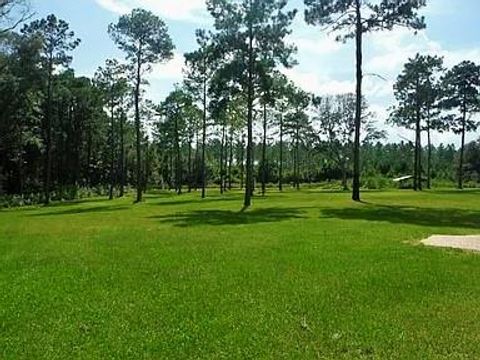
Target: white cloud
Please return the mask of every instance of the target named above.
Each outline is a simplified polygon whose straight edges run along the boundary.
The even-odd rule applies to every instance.
[[[311,38],[309,37],[291,37],[290,42],[296,45],[300,54],[307,53],[317,55],[323,55],[336,53],[342,49],[343,45],[335,40],[333,37],[324,35],[319,35]]]
[[[180,52],[175,52],[173,59],[167,62],[153,65],[152,73],[147,76],[151,80],[167,80],[177,82],[182,80],[182,70],[184,66],[184,57]]]
[[[205,17],[206,10],[205,0],[96,0],[97,3],[104,8],[112,12],[119,14],[124,14],[129,12],[135,8],[145,8],[165,18],[176,20],[192,22],[203,22]]]

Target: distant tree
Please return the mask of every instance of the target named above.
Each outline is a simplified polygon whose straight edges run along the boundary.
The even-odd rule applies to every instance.
[[[443,69],[443,59],[435,56],[423,56],[418,54],[406,63],[394,86],[394,91],[398,104],[392,111],[390,118],[390,122],[398,126],[415,130],[414,182],[414,190],[422,190],[422,175],[423,171],[422,160],[422,140],[421,132],[426,129],[428,137],[427,185],[430,188],[431,166],[431,129],[441,129],[441,122],[436,111],[439,99],[439,91],[436,83],[440,73]]]
[[[76,38],[74,32],[70,31],[68,23],[59,19],[54,15],[50,15],[43,19],[34,21],[22,29],[24,36],[34,38],[42,43],[41,62],[41,66],[46,78],[46,94],[43,129],[44,129],[45,149],[44,190],[44,201],[46,205],[50,202],[51,180],[52,154],[52,101],[54,94],[54,71],[59,67],[66,67],[71,63],[72,58],[68,53],[72,51],[80,44],[80,39]]]
[[[137,162],[136,167],[136,183],[137,191],[136,202],[142,202],[142,172],[141,141],[142,143],[140,106],[141,98],[141,87],[144,82],[143,74],[151,70],[151,64],[169,60],[173,57],[173,52],[174,46],[168,32],[167,27],[163,21],[152,13],[143,9],[134,9],[130,14],[121,16],[118,23],[109,25],[109,34],[120,49],[126,53],[126,57],[129,62],[133,72],[134,92],[135,121],[136,137],[136,158]]]
[[[286,76],[278,72],[273,77],[272,91],[273,95],[275,112],[276,112],[275,121],[278,128],[278,135],[279,141],[278,145],[279,149],[278,158],[278,187],[279,191],[283,191],[284,156],[285,125],[284,116],[288,107],[289,103],[288,95],[293,93],[292,89],[293,85],[287,78]]]
[[[356,103],[355,126],[354,155],[353,188],[352,200],[360,202],[360,156],[361,134],[361,123],[362,115],[361,111],[363,70],[362,71],[363,55],[362,45],[364,33],[387,30],[391,30],[395,27],[401,26],[417,30],[425,28],[424,18],[417,15],[417,10],[426,5],[426,0],[382,0],[377,2],[365,0],[304,0],[306,6],[305,17],[306,22],[311,25],[317,25],[329,27],[333,31],[339,33],[337,40],[342,42],[355,37],[356,45]]]
[[[326,139],[325,147],[325,152],[329,160],[341,169],[342,175],[342,186],[344,190],[348,190],[348,176],[353,158],[354,128],[356,99],[354,94],[340,94],[335,96],[318,97],[314,97],[313,102],[315,115],[314,119],[318,124],[320,130],[320,134]],[[365,97],[362,103],[362,144],[371,143],[382,139],[386,136],[383,131],[377,129],[377,128],[372,120],[373,114],[368,111],[368,106]]]
[[[196,100],[201,102],[203,114],[202,117],[202,131],[201,154],[201,182],[202,192],[201,197],[206,198],[206,154],[208,123],[208,91],[215,67],[214,48],[210,36],[203,30],[197,30],[196,35],[199,48],[195,51],[185,54],[186,71],[185,76],[185,83],[187,87],[194,95]]]
[[[173,154],[174,174],[174,184],[176,192],[180,195],[182,192],[182,186],[185,180],[184,173],[184,163],[182,153],[182,149],[186,143],[189,148],[187,161],[190,161],[191,156],[190,131],[190,123],[198,121],[201,116],[201,111],[194,103],[193,99],[188,92],[181,88],[177,87],[174,91],[171,92],[158,108],[158,113],[161,118],[161,126],[160,131],[170,137],[167,143],[171,144],[171,149]]]
[[[461,134],[461,145],[459,158],[458,179],[458,188],[463,189],[464,158],[465,142],[467,132],[476,131],[480,123],[471,117],[476,113],[480,112],[480,66],[470,61],[464,61],[454,67],[446,73],[442,81],[442,87],[444,92],[444,96],[441,104],[444,109],[448,111],[456,111],[456,113],[449,116],[448,127],[456,134]]]
[[[123,100],[126,94],[129,90],[127,80],[125,76],[125,66],[121,64],[116,60],[107,59],[104,67],[100,67],[95,74],[95,84],[102,92],[110,117],[110,130],[109,134],[110,156],[110,176],[109,199],[113,200],[113,193],[116,181],[116,174],[120,173],[115,168],[118,144],[119,141],[122,149],[122,139],[118,141],[117,136],[117,118],[122,122]],[[119,132],[119,137],[123,138],[122,129]],[[120,149],[120,156],[121,158],[124,150]],[[123,158],[119,160],[123,163]],[[124,126],[120,124],[120,128]]]
[[[300,190],[300,147],[308,137],[313,132],[307,110],[310,105],[311,97],[308,93],[296,87],[292,87],[288,90],[292,92],[288,95],[289,99],[289,110],[285,116],[284,127],[292,142],[293,152],[293,167],[294,187],[298,190]]]
[[[478,184],[480,184],[480,139],[470,143],[465,146],[465,168],[467,172],[473,176],[473,174],[476,174],[476,179]]]
[[[214,40],[223,51],[227,61],[222,65],[230,69],[226,73],[230,74],[242,88],[247,97],[247,141],[246,164],[246,186],[244,204],[245,209],[250,206],[254,183],[254,141],[253,137],[254,103],[260,94],[257,90],[261,80],[272,73],[275,67],[279,64],[290,67],[292,63],[291,56],[295,49],[291,46],[286,45],[286,37],[290,32],[289,28],[297,11],[284,11],[288,1],[282,0],[207,0],[207,7],[214,18],[216,32]]]

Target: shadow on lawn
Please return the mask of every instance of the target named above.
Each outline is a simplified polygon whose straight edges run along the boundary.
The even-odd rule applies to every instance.
[[[395,224],[406,224],[433,227],[452,227],[480,229],[480,212],[453,208],[427,208],[403,206],[394,206],[380,205],[369,203],[363,203],[363,206],[354,208],[345,208],[337,209],[333,208],[321,209],[321,218],[335,218],[345,220],[361,220],[387,222]]]
[[[52,216],[85,214],[88,213],[104,213],[120,211],[127,210],[131,207],[127,206],[119,206],[105,205],[107,206],[87,207],[79,207],[71,208],[64,210],[55,211],[47,212],[42,212],[33,214],[29,214],[29,216],[36,217]]]
[[[148,218],[160,220],[163,223],[172,224],[178,227],[186,227],[206,225],[211,225],[215,226],[224,225],[242,225],[262,223],[267,223],[284,221],[292,219],[299,219],[304,217],[298,208],[265,208],[261,209],[255,209],[243,212],[237,212],[229,210],[198,210],[173,214],[174,215],[154,216]]]

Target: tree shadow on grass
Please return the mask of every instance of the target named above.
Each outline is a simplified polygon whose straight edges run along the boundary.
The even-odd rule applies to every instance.
[[[363,206],[357,207],[336,209],[338,208],[329,208],[321,209],[321,218],[334,218],[344,220],[362,220],[376,222],[386,222],[394,224],[402,224],[433,227],[443,227],[480,229],[480,211],[467,210],[455,208],[429,208],[402,206],[390,206],[373,204],[364,202]]]
[[[147,205],[152,206],[182,206],[192,204],[203,204],[219,202],[228,202],[235,201],[242,202],[242,196],[216,197],[207,198],[203,199],[199,198],[191,199],[185,199],[178,195],[177,194],[175,200],[170,200],[164,201],[163,199],[152,203],[150,202],[146,202]],[[151,198],[156,200],[160,198]]]
[[[47,212],[41,212],[33,214],[29,214],[29,216],[36,217],[53,216],[68,215],[72,215],[92,213],[104,213],[120,211],[127,210],[131,207],[125,205],[121,206],[115,206],[107,205],[105,206],[72,208],[64,210]]]
[[[187,227],[207,225],[213,226],[232,225],[230,226],[277,222],[304,218],[300,209],[296,208],[264,208],[262,209],[255,209],[247,211],[238,212],[229,210],[198,210],[173,214],[172,215],[154,216],[148,218],[159,220],[163,223],[170,224],[177,227]]]

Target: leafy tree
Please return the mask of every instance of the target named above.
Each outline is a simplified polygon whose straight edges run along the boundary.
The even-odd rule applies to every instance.
[[[275,122],[278,128],[278,136],[279,140],[278,147],[279,148],[278,155],[278,187],[279,191],[283,191],[283,181],[284,159],[285,121],[284,116],[289,105],[289,95],[293,94],[293,89],[294,85],[288,80],[286,76],[279,72],[276,72],[273,77],[272,82],[272,96],[274,100]]]
[[[465,157],[466,171],[473,176],[473,174],[476,174],[477,183],[480,183],[480,140],[478,140],[470,143],[465,146]]]
[[[193,99],[188,92],[181,88],[177,88],[171,92],[158,108],[158,112],[162,120],[156,134],[163,133],[169,137],[168,143],[171,144],[171,151],[173,155],[174,171],[174,186],[176,191],[179,196],[182,192],[182,186],[184,182],[184,163],[182,153],[183,144],[187,143],[189,147],[188,151],[190,152],[190,135],[189,124],[197,121],[200,117],[201,112],[195,104]],[[189,160],[192,155],[189,153]]]
[[[206,198],[206,148],[208,125],[208,91],[210,82],[214,72],[215,54],[215,50],[210,37],[204,30],[197,30],[196,35],[199,47],[196,51],[185,54],[185,60],[187,67],[185,75],[185,83],[187,87],[194,95],[196,100],[201,102],[203,111],[202,120],[201,170],[201,174],[202,198]]]
[[[315,114],[314,120],[318,123],[318,127],[321,135],[327,140],[322,144],[326,155],[328,159],[341,169],[342,177],[342,186],[344,190],[348,190],[348,177],[353,157],[354,129],[354,124],[356,100],[354,94],[341,94],[336,96],[314,97],[313,102]],[[362,104],[362,144],[372,143],[380,140],[385,137],[385,133],[377,129],[372,119],[373,115],[368,109],[368,105],[364,97]]]
[[[126,58],[129,63],[133,73],[134,91],[135,122],[136,134],[136,158],[137,162],[136,181],[137,193],[136,202],[142,201],[142,180],[141,141],[142,143],[140,106],[141,98],[141,87],[144,82],[143,74],[151,70],[151,65],[162,61],[170,60],[173,56],[173,51],[174,47],[171,39],[168,33],[167,27],[163,21],[152,13],[142,9],[134,9],[130,14],[121,16],[116,24],[111,24],[108,31],[110,35],[119,48],[126,53]]]
[[[295,189],[300,190],[300,146],[307,143],[307,139],[313,132],[307,110],[311,102],[311,96],[304,91],[296,87],[293,86],[289,88],[290,93],[288,94],[289,100],[289,110],[286,115],[283,126],[285,127],[285,131],[290,137],[293,147],[293,174]]]
[[[360,161],[361,127],[362,112],[361,114],[363,70],[363,34],[377,31],[390,30],[397,26],[401,26],[417,30],[425,28],[424,18],[417,15],[417,10],[426,5],[426,0],[382,0],[378,2],[363,0],[304,0],[306,6],[305,17],[306,22],[311,25],[317,25],[329,27],[333,31],[338,33],[337,40],[344,41],[354,38],[356,46],[356,103],[355,126],[354,155],[353,188],[352,199],[360,202]]]
[[[435,128],[440,129],[441,121],[435,117],[435,111],[439,97],[436,82],[438,75],[443,69],[443,59],[435,56],[424,56],[417,54],[414,58],[410,59],[405,65],[394,86],[394,91],[398,104],[393,110],[390,119],[393,124],[415,130],[414,182],[414,190],[422,190],[422,175],[423,171],[422,162],[422,145],[421,134],[422,130],[426,129],[428,138],[427,186],[430,187],[431,142],[430,131]]]
[[[45,150],[44,189],[45,204],[50,203],[51,179],[52,155],[52,103],[54,87],[54,70],[59,67],[67,67],[73,58],[68,54],[79,45],[81,39],[75,38],[74,32],[70,31],[68,23],[59,19],[54,15],[50,15],[43,19],[34,21],[22,29],[24,36],[34,38],[42,43],[42,49],[40,63],[46,79],[46,95],[43,128],[44,132]]]
[[[295,49],[285,44],[285,38],[290,32],[289,27],[297,11],[284,11],[288,1],[282,0],[207,0],[207,7],[214,18],[216,32],[214,39],[219,48],[223,49],[226,60],[222,66],[229,69],[223,73],[231,76],[247,95],[247,129],[246,186],[244,204],[245,208],[250,207],[254,183],[254,141],[253,137],[254,103],[261,93],[257,89],[264,78],[270,75],[275,67],[279,64],[289,67],[292,65],[291,56]]]
[[[456,134],[461,134],[461,145],[459,158],[458,179],[458,188],[462,190],[463,186],[464,158],[466,132],[476,131],[480,123],[472,118],[472,114],[480,112],[480,66],[470,61],[464,61],[454,67],[446,73],[442,81],[442,87],[444,92],[444,96],[442,100],[442,107],[448,111],[456,111],[457,113],[449,116],[449,128]]]
[[[121,65],[116,59],[107,59],[104,67],[100,67],[95,75],[95,83],[101,90],[105,99],[105,103],[108,108],[110,117],[110,131],[109,135],[110,151],[110,178],[109,199],[112,200],[116,179],[116,175],[120,172],[115,169],[115,165],[117,156],[118,141],[116,128],[117,118],[120,118],[120,122],[123,121],[122,116],[123,109],[122,107],[124,98],[129,89],[128,88],[127,78],[124,76],[125,72],[125,66]],[[123,151],[122,139],[120,139],[120,162],[123,163],[122,155]],[[123,137],[122,129],[123,125],[120,123],[119,138]]]

